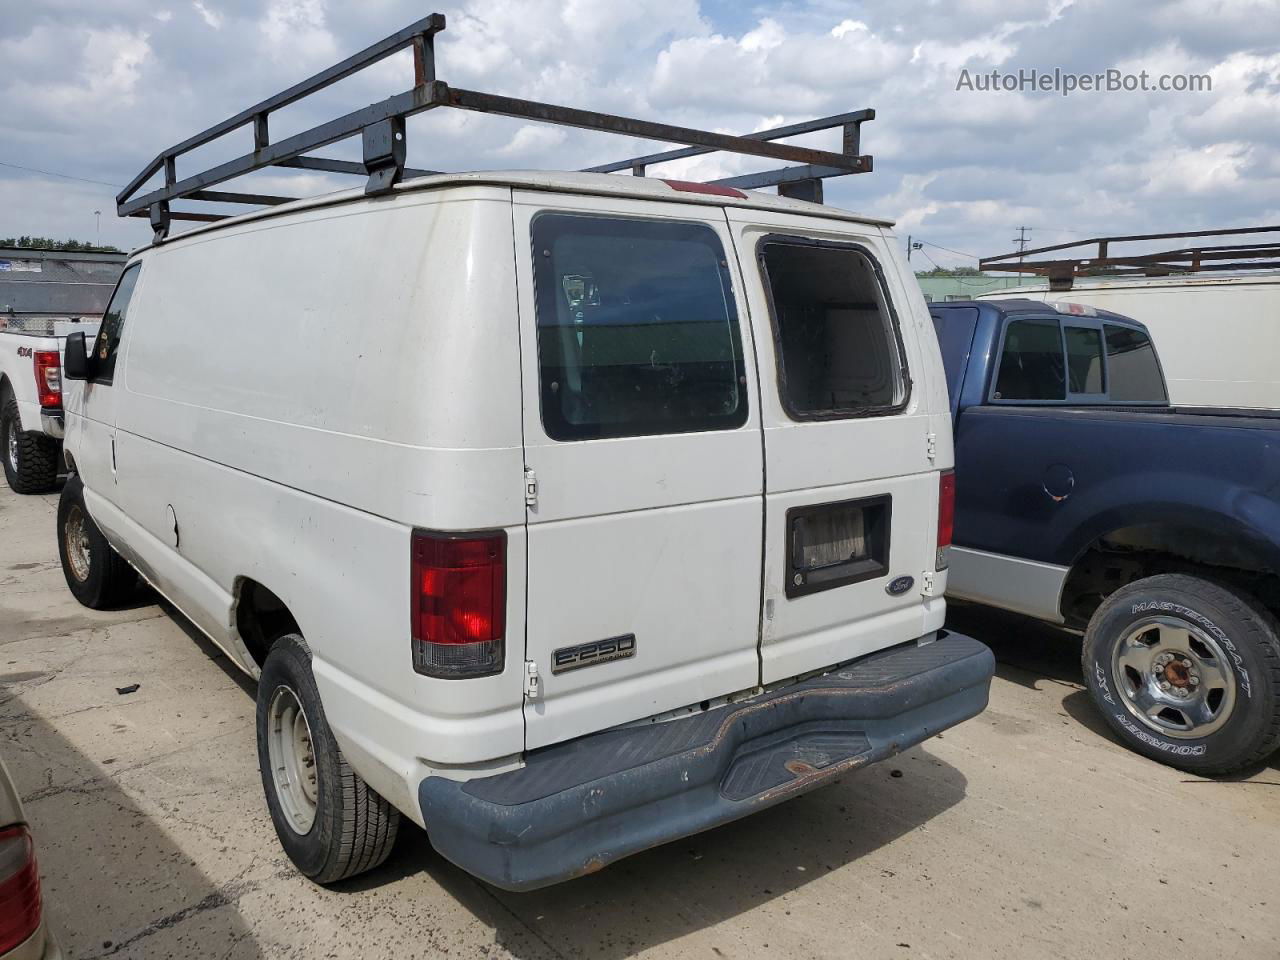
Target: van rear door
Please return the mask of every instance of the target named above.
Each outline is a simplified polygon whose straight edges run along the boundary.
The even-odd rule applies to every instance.
[[[763,683],[792,677],[918,637],[942,625],[941,578],[934,575],[937,553],[938,461],[950,465],[950,435],[945,400],[928,375],[938,368],[935,343],[925,313],[909,298],[879,227],[729,206],[727,214],[744,271],[761,376],[766,480],[764,583],[761,654]]]
[[[528,512],[527,665],[537,669],[537,695],[526,698],[526,746],[531,749],[753,687],[757,683],[763,511],[762,448],[753,347],[726,222],[719,207],[514,192],[523,382]]]

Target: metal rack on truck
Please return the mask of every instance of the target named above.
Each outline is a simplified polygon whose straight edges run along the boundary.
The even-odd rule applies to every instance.
[[[737,136],[453,87],[436,77],[434,39],[446,27],[443,14],[431,14],[337,64],[161,152],[116,196],[119,216],[149,217],[158,242],[167,236],[172,220],[213,222],[227,215],[199,210],[174,210],[171,205],[178,200],[273,207],[296,198],[210,189],[229,180],[266,168],[281,167],[365,176],[367,194],[386,193],[402,180],[441,172],[407,167],[406,117],[443,107],[605,132],[685,146],[588,167],[587,172],[629,171],[643,177],[651,165],[718,151],[786,161],[789,166],[715,180],[708,186],[743,190],[774,186],[784,196],[822,203],[822,181],[828,178],[872,171],[872,156],[860,153],[860,124],[876,117],[874,109],[859,110]],[[414,84],[410,89],[276,142],[270,139],[270,115],[408,48],[413,50]],[[253,151],[180,179],[176,163],[181,156],[244,127],[253,127]],[[837,128],[842,130],[841,152],[776,142],[784,138]],[[310,155],[311,151],[360,135],[364,160],[357,162]],[[161,173],[160,186],[140,192]]]

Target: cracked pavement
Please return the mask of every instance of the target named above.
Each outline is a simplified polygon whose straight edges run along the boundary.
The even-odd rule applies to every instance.
[[[1208,781],[1150,763],[1112,742],[1080,687],[1078,640],[1022,620],[957,608],[955,626],[993,645],[1000,663],[988,713],[898,757],[748,819],[638,855],[590,877],[531,894],[509,894],[483,885],[435,856],[420,830],[407,824],[387,865],[326,890],[298,876],[278,846],[263,801],[254,744],[254,684],[169,606],[145,591],[130,609],[102,613],[81,609],[62,583],[54,531],[57,496],[20,497],[0,487],[0,747],[33,822],[50,921],[69,957],[296,958],[327,957],[623,958],[644,957],[1074,958],[1078,956],[1271,959],[1280,954],[1274,850],[1280,849],[1280,759],[1233,781]]]

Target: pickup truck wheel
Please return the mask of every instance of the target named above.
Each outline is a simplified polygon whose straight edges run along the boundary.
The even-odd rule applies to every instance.
[[[84,503],[82,482],[73,474],[64,486],[59,502],[57,517],[59,552],[65,579],[70,590],[80,603],[92,609],[109,609],[126,601],[137,588],[137,573],[110,545],[90,516]]]
[[[58,472],[58,441],[43,434],[23,431],[16,398],[7,396],[0,411],[0,440],[3,444],[3,463],[6,480],[14,491],[21,494],[34,494],[47,492],[55,486]]]
[[[1166,574],[1139,580],[1116,591],[1097,609],[1087,628],[1083,654],[1085,682],[1110,728],[1134,751],[1169,765],[1201,775],[1227,774],[1260,761],[1280,746],[1280,644],[1275,617],[1253,599],[1228,587],[1188,575]]]
[[[365,784],[346,762],[327,724],[313,676],[309,650],[300,634],[289,634],[274,642],[264,664],[257,694],[257,742],[261,774],[269,811],[282,847],[300,872],[319,884],[329,884],[364,872],[381,864],[390,853],[399,827],[400,812]]]

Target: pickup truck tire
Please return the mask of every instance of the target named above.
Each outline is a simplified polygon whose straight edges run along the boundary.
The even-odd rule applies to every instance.
[[[1280,747],[1280,639],[1275,618],[1253,598],[1228,586],[1185,574],[1161,574],[1133,582],[1112,594],[1095,612],[1086,631],[1082,664],[1086,684],[1109,727],[1130,749],[1170,766],[1203,775],[1224,775],[1257,763]]]
[[[256,724],[260,769],[269,811],[282,847],[300,872],[318,884],[330,884],[373,869],[385,861],[392,849],[400,824],[400,812],[364,783],[345,760],[327,723],[311,669],[311,654],[300,634],[286,634],[272,645],[265,661],[258,686]]]
[[[73,473],[63,487],[57,513],[57,527],[60,560],[67,585],[78,601],[90,609],[108,609],[116,607],[128,600],[137,589],[138,581],[136,572],[111,546],[92,519],[84,503],[82,481]]]
[[[20,494],[35,494],[47,492],[55,487],[57,478],[59,445],[57,440],[39,433],[23,431],[16,399],[10,395],[4,398],[0,413],[0,452],[6,479],[11,489]]]

